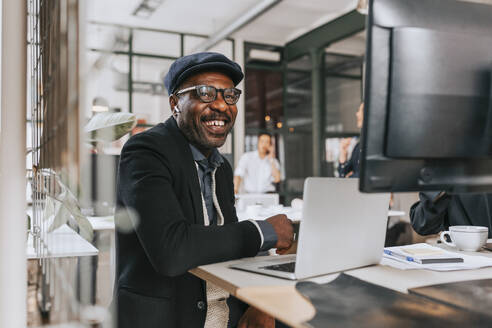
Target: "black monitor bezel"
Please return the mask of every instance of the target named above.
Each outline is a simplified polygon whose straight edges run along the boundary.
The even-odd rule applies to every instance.
[[[364,107],[364,120],[361,135],[361,159],[360,190],[364,192],[392,192],[438,190],[446,190],[452,192],[479,192],[492,190],[492,159],[477,158],[469,159],[464,158],[448,159],[396,159],[385,156],[385,140],[387,128],[387,102],[389,98],[390,80],[391,29],[395,27],[407,26],[434,29],[438,28],[463,33],[489,33],[492,29],[492,6],[488,5],[458,1],[440,0],[370,0],[367,22],[366,59]]]

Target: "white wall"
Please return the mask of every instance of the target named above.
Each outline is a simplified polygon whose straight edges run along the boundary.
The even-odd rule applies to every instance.
[[[26,327],[26,318],[27,269],[26,250],[26,173],[25,169],[26,133],[26,67],[27,59],[26,38],[26,16],[27,10],[25,1],[2,1],[1,38],[1,81],[9,81],[1,84],[1,100],[0,157],[0,327],[7,327],[11,328]]]

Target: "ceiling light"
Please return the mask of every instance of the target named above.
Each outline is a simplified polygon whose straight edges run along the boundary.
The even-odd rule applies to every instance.
[[[92,112],[108,112],[109,110],[109,105],[106,99],[103,98],[98,96],[93,99],[92,106]]]
[[[265,50],[257,49],[251,49],[249,52],[249,59],[256,60],[268,61],[273,62],[280,62],[281,58],[281,56],[280,52],[276,51]]]
[[[107,112],[109,111],[109,107],[107,106],[101,106],[96,105],[92,106],[92,112]]]

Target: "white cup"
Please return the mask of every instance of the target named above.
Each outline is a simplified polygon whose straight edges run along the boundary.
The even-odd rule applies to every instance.
[[[303,200],[298,198],[294,198],[291,202],[291,207],[294,209],[302,209],[303,205]]]
[[[466,251],[478,251],[486,244],[488,236],[488,227],[478,226],[450,226],[448,231],[442,231],[440,234],[440,240],[444,243],[450,246],[455,247],[461,250]],[[445,237],[448,235],[452,242],[448,242]]]

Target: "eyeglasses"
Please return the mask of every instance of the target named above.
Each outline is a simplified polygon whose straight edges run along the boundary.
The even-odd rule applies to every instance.
[[[234,88],[218,89],[213,86],[203,85],[198,85],[183,89],[174,94],[178,96],[184,93],[194,90],[202,102],[209,103],[215,101],[217,97],[217,93],[221,91],[224,101],[229,105],[233,105],[237,103],[239,99],[241,94],[241,90]]]

